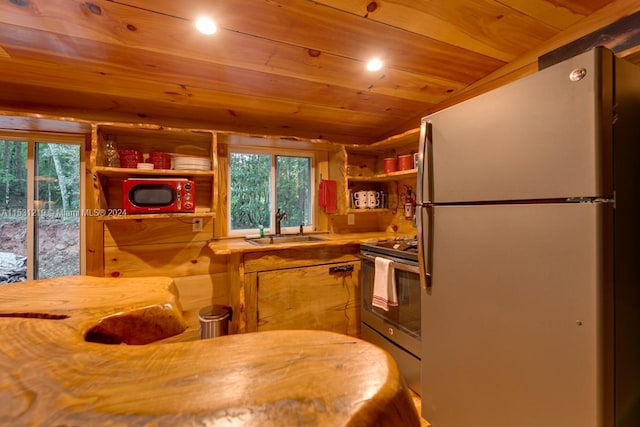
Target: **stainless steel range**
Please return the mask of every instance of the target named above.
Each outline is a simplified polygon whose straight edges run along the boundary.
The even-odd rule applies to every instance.
[[[417,239],[394,239],[361,245],[360,255],[362,260],[361,279],[361,302],[362,338],[387,350],[394,358],[409,387],[420,395],[421,326],[421,305],[422,291],[420,286],[417,247]],[[372,304],[374,281],[376,271],[375,260],[378,256],[391,261],[389,267],[395,280],[397,295],[397,305],[388,307],[387,311]]]

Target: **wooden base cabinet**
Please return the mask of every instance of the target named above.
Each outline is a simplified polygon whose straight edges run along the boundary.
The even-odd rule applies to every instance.
[[[360,291],[359,282],[360,264],[359,261],[330,264],[261,272],[257,273],[257,331],[293,329],[310,329],[331,331],[358,337],[360,333]]]
[[[228,269],[230,280],[230,293],[234,313],[231,326],[234,333],[253,332],[271,330],[300,329],[325,330],[360,337],[360,271],[359,244],[335,245],[328,244],[296,247],[231,255]]]

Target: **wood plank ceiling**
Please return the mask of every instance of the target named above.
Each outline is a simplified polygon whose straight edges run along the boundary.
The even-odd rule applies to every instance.
[[[122,0],[0,0],[0,107],[99,120],[131,121],[324,139],[350,143],[369,143],[419,125],[419,118],[430,109],[602,8],[613,0],[264,0]],[[194,31],[194,20],[203,13],[215,19],[219,28],[216,34],[208,37]],[[364,62],[376,55],[386,63],[379,72],[366,72]]]

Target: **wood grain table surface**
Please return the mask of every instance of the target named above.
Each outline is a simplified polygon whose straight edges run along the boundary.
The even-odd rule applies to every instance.
[[[163,277],[123,279],[72,276],[59,278],[0,285],[0,322],[2,333],[0,344],[0,425],[25,426],[417,426],[421,423],[407,388],[393,360],[387,353],[371,344],[349,336],[323,331],[274,331],[233,335],[195,341],[162,343],[153,342],[181,332],[186,328],[173,282]]]

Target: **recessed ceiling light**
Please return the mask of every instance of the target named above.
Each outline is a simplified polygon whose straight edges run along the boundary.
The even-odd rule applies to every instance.
[[[198,30],[202,33],[206,35],[211,35],[217,32],[217,26],[215,22],[211,18],[207,17],[201,17],[196,20],[195,25]]]
[[[366,65],[367,70],[370,71],[376,71],[380,70],[383,66],[383,62],[380,59],[376,58],[372,58]]]

